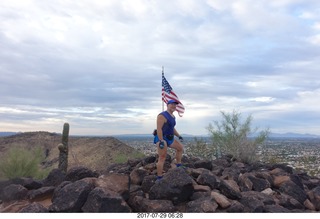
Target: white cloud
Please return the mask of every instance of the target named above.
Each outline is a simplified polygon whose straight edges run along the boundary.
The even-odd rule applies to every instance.
[[[101,1],[22,1],[14,0],[0,2],[0,98],[0,131],[22,131],[30,129],[60,131],[63,121],[70,121],[73,132],[93,134],[148,133],[153,129],[156,115],[161,111],[161,67],[165,65],[165,74],[170,83],[186,107],[185,117],[178,119],[180,132],[207,133],[204,128],[211,119],[217,119],[221,110],[229,111],[237,108],[246,113],[254,113],[261,123],[268,123],[268,118],[272,118],[271,126],[290,131],[290,119],[295,119],[294,129],[298,131],[300,123],[307,130],[308,125],[304,121],[310,122],[310,131],[315,131],[313,123],[320,123],[316,114],[319,110],[315,103],[319,95],[319,25],[319,1],[311,0],[307,1],[299,0],[258,1],[250,0],[237,1],[197,0],[158,1],[136,0],[119,1],[115,0]],[[314,119],[307,118],[306,115],[312,115]]]
[[[257,97],[249,99],[252,101],[259,102],[269,103],[274,101],[275,99],[272,97]]]

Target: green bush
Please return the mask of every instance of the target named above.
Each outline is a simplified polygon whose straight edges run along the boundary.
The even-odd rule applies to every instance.
[[[213,159],[215,155],[215,149],[209,145],[208,144],[205,139],[195,137],[193,141],[187,144],[186,150],[186,154],[189,156],[198,158],[203,159],[213,160]]]
[[[45,170],[41,169],[40,164],[42,160],[43,162],[44,157],[44,153],[40,147],[38,147],[32,150],[28,150],[23,148],[16,147],[12,147],[12,148],[8,150],[6,154],[3,155],[0,164],[0,171],[2,176],[6,178],[11,179],[21,177],[30,177],[38,179],[41,179],[47,176],[49,170]]]
[[[125,163],[128,159],[129,158],[125,155],[123,154],[119,154],[114,157],[114,162],[117,163]]]
[[[258,146],[262,145],[268,137],[269,133],[268,129],[262,131],[258,134],[256,134],[258,128],[251,129],[251,125],[253,118],[250,114],[243,123],[241,120],[241,113],[234,110],[232,113],[228,113],[221,111],[222,117],[222,121],[214,121],[214,126],[210,123],[207,129],[211,135],[212,145],[215,149],[219,158],[223,154],[229,154],[236,158],[249,163],[257,160],[257,154]]]

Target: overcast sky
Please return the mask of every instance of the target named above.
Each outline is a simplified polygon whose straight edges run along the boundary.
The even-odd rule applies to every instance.
[[[157,114],[162,111],[161,92],[161,74],[163,65],[166,78],[186,108],[183,118],[177,115],[177,129],[180,133],[195,134],[208,134],[206,127],[211,123],[221,120],[221,111],[228,112],[236,110],[242,113],[242,118],[253,115],[253,125],[277,133],[295,132],[300,133],[320,134],[320,0],[314,0],[81,0],[77,1],[71,0],[12,0],[0,2],[0,131],[37,131],[62,132],[64,122],[70,123],[70,134],[102,135],[151,133],[155,127]]]

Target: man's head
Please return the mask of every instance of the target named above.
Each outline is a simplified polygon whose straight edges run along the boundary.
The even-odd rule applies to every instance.
[[[179,104],[179,102],[175,100],[169,100],[167,103],[167,105],[172,104]]]

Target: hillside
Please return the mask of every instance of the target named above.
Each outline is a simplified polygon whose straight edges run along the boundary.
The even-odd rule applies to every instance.
[[[68,167],[70,168],[76,166],[85,166],[96,171],[104,170],[109,164],[125,160],[128,158],[132,158],[140,154],[137,150],[127,145],[121,141],[113,137],[77,137],[71,136],[69,139],[69,162]],[[0,138],[0,157],[5,155],[9,148],[14,147],[20,147],[30,149],[36,147],[40,147],[43,149],[43,153],[47,155],[43,164],[48,167],[57,167],[59,154],[58,145],[61,141],[62,137],[60,134],[45,132],[27,132]]]

